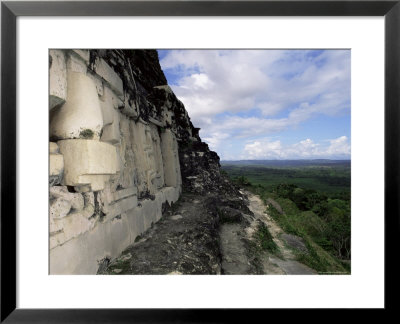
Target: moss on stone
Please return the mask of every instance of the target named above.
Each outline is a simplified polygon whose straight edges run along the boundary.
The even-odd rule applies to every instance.
[[[89,129],[85,129],[80,132],[80,138],[87,139],[92,139],[94,135],[94,132],[93,131]]]

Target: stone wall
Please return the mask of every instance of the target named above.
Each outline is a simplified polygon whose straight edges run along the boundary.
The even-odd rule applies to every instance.
[[[198,129],[194,128],[183,105],[172,92],[159,65],[157,52],[150,50],[62,50],[49,50],[50,68],[49,110],[50,120],[49,170],[50,264],[50,274],[95,274],[101,262],[106,258],[111,259],[116,256],[142,233],[161,218],[164,207],[177,201],[182,190],[182,173],[184,177],[184,184],[190,191],[193,177],[190,170],[194,169],[192,154],[199,159],[207,158],[207,162],[195,163],[201,167],[208,167],[210,158],[214,169],[219,167],[218,159],[199,138]],[[181,170],[182,159],[186,159],[186,170]],[[199,153],[190,149],[198,147]]]

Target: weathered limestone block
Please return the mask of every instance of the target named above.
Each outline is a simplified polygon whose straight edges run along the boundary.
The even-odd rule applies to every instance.
[[[50,141],[49,146],[49,181],[50,187],[60,184],[62,180],[64,168],[64,162],[62,154],[59,154],[59,149],[57,144]]]
[[[63,244],[68,241],[80,235],[93,229],[97,222],[97,218],[89,218],[87,215],[90,213],[85,210],[84,211],[71,213],[68,216],[61,219],[54,219],[54,223],[63,228],[61,231],[51,236],[53,242],[52,243],[53,247]]]
[[[162,188],[164,185],[164,174],[163,159],[161,149],[161,141],[158,130],[156,127],[152,126],[151,129],[151,135],[153,147],[154,157],[156,168],[156,174],[154,180],[153,178],[153,182],[156,188]]]
[[[165,125],[171,125],[172,123],[172,119],[174,115],[174,113],[170,110],[169,110],[164,107],[164,109],[162,111],[162,119]]]
[[[130,130],[130,141],[133,153],[134,153],[134,165],[137,171],[137,184],[139,195],[148,191],[153,192],[153,186],[151,183],[151,178],[149,178],[149,171],[156,170],[155,165],[152,159],[152,142],[149,125],[139,120],[138,122],[129,122]]]
[[[131,242],[131,236],[137,232],[131,230],[129,223],[126,216],[122,216],[121,219],[115,219],[111,222],[99,223],[90,231],[83,233],[75,238],[65,242],[63,245],[56,245],[50,251],[50,274],[64,274],[68,275],[75,274],[96,274],[97,270],[99,266],[98,261],[106,257],[115,257],[125,249]],[[50,236],[50,244],[52,238]]]
[[[100,77],[93,73],[89,71],[88,70],[87,75],[90,79],[91,78],[94,83],[96,87],[97,92],[100,97],[104,95],[104,91],[102,79]]]
[[[118,173],[119,165],[117,158],[116,148],[113,146],[107,143],[97,141],[76,139],[77,140],[62,140],[58,142],[60,150],[64,156],[64,177],[63,181],[65,185],[75,186],[86,185],[90,185],[93,192],[94,191],[103,190],[105,181],[108,181],[110,175]]]
[[[106,182],[110,181],[110,175],[102,174],[93,174],[91,175],[80,175],[79,178],[79,182],[83,184],[87,184],[90,185],[90,190],[93,191],[98,191],[103,189]],[[89,190],[85,190],[81,192],[86,192]]]
[[[102,97],[101,95],[100,106],[102,111],[103,119],[103,125],[107,125],[112,123],[114,118],[114,110],[119,108],[120,105],[122,105],[122,101],[117,97],[109,87],[104,87],[104,93]]]
[[[49,220],[50,226],[49,230],[50,234],[51,237],[53,235],[61,232],[63,228],[62,227],[62,223],[54,221],[58,218],[56,218],[50,217]]]
[[[102,112],[104,126],[109,125],[113,122],[114,114],[114,109],[111,103],[110,102],[106,102],[100,101],[100,105]]]
[[[50,154],[49,159],[49,167],[50,165],[49,171],[49,175],[52,176],[62,176],[62,175],[64,168],[64,162],[63,155],[61,154]]]
[[[143,214],[144,228],[146,229],[150,227],[154,223],[158,221],[162,216],[162,205],[165,201],[165,196],[163,191],[157,191],[154,196],[154,200],[149,199],[141,200],[139,205],[137,209],[135,209],[135,213]]]
[[[165,131],[161,133],[161,150],[163,158],[164,174],[164,181],[166,186],[176,187],[181,184],[181,180],[179,160],[178,153],[178,147],[177,142],[175,136],[170,129],[166,129]]]
[[[56,217],[50,217],[50,249],[63,244],[68,241],[77,236],[93,229],[96,224],[98,217],[91,217],[95,214],[94,200],[94,196],[93,192],[83,193],[85,207],[81,210],[71,210],[66,216],[62,217],[54,218]],[[59,198],[57,199],[66,200],[63,198]]]
[[[90,56],[89,50],[83,49],[74,49],[72,50],[71,50],[74,54],[78,56],[87,64],[89,64]]]
[[[111,190],[111,186],[110,182],[109,182],[105,184],[105,188],[102,190],[98,192],[97,198],[98,202],[101,207],[105,205],[107,205],[106,206],[114,201],[113,191],[112,193]]]
[[[96,61],[94,68],[95,72],[100,76],[109,84],[111,88],[118,96],[123,98],[124,93],[123,92],[123,83],[121,79],[115,72],[103,59],[100,59]]]
[[[98,266],[97,262],[105,257],[114,257],[121,253],[126,247],[134,242],[135,238],[146,230],[156,221],[161,217],[161,210],[163,201],[174,202],[179,198],[180,188],[167,187],[162,189],[162,193],[156,195],[154,200],[148,200],[141,201],[141,205],[122,213],[120,218],[115,216],[111,221],[98,223],[90,230],[80,234],[73,239],[67,240],[67,236],[62,232],[50,234],[50,274],[92,274],[96,273]],[[62,226],[66,225],[64,222]]]
[[[124,105],[120,110],[121,112],[122,113],[130,117],[135,118],[139,116],[139,113],[137,105],[133,100],[129,100],[128,96],[125,96]]]
[[[135,162],[135,154],[133,150],[133,146],[132,142],[133,138],[131,134],[131,124],[135,124],[131,121],[125,116],[121,114],[120,124],[121,140],[120,145],[116,146],[118,151],[121,165],[121,169],[120,176],[118,181],[119,185],[124,188],[128,188],[133,186],[138,182],[135,182],[137,178],[137,166]]]
[[[101,210],[106,216],[105,222],[106,221],[110,220],[119,215],[137,206],[137,188],[133,187],[119,190],[115,192],[111,192],[110,184],[107,184],[103,190],[98,193],[97,199],[100,206]]]
[[[121,219],[126,219],[128,228],[130,233],[130,240],[129,244],[135,243],[134,242],[136,237],[141,234],[144,230],[144,226],[143,217],[139,217],[141,216],[137,214],[138,207],[121,214]]]
[[[65,235],[65,239],[66,241],[90,230],[93,228],[97,220],[96,218],[88,218],[91,216],[87,216],[91,213],[85,210],[83,212],[79,212],[71,213],[66,217],[62,220],[64,225],[63,227],[63,231]]]
[[[150,117],[148,118],[149,122],[150,122],[155,125],[161,127],[165,127],[166,125],[167,124],[163,121],[160,121],[152,117]]]
[[[68,52],[67,57],[67,68],[68,72],[75,72],[83,74],[87,74],[87,69],[88,61],[85,61],[85,58],[84,58],[73,50],[72,50]]]
[[[144,227],[146,229],[151,227],[151,224],[156,222],[157,220],[157,214],[161,214],[161,205],[157,204],[157,201],[155,201],[147,199],[146,200],[142,200],[140,203],[139,212],[143,215]]]
[[[67,85],[66,62],[65,55],[63,51],[59,50],[50,50],[49,53],[51,58],[51,62],[49,78],[49,90],[50,94],[49,99],[49,110],[64,103],[67,97]]]
[[[67,201],[71,204],[71,208],[76,211],[81,211],[84,207],[84,199],[81,193],[73,193],[69,192],[66,186],[54,186],[50,188],[50,196],[56,198],[61,198]]]
[[[51,154],[55,154],[59,153],[59,149],[57,143],[53,142],[49,142],[49,153]]]
[[[155,181],[156,179],[157,174],[155,170],[148,170],[146,171],[147,177],[148,189],[150,194],[154,194],[156,192],[157,188],[157,182]]]
[[[83,193],[85,208],[87,208],[88,212],[92,211],[92,215],[91,213],[88,217],[92,216],[93,214],[95,204],[94,197],[94,193],[92,192],[85,192],[87,193]]]
[[[71,202],[70,202],[63,198],[58,198],[53,200],[52,200],[50,204],[50,217],[54,219],[58,218],[62,218],[66,216],[67,216],[71,209]]]
[[[130,197],[116,201],[115,203],[109,204],[107,207],[105,204],[103,211],[105,215],[106,213],[106,221],[113,219],[114,217],[122,214],[123,213],[136,207],[138,202],[137,197],[138,196],[130,196]]]
[[[165,187],[160,190],[163,192],[165,199],[165,201],[169,203],[170,204],[175,202],[178,200],[181,193],[181,188],[180,186],[178,187]]]
[[[137,195],[137,188],[135,187],[129,187],[131,188],[123,189],[119,190],[113,193],[113,200],[116,201],[117,201],[124,198],[131,196]]]
[[[113,146],[116,148],[117,156],[117,175],[110,177],[114,180],[116,180],[119,178],[119,174],[124,167],[123,160],[121,154],[121,142],[118,143]],[[127,187],[129,187],[128,185]]]
[[[103,133],[102,131],[101,141],[106,142],[111,144],[115,144],[120,143],[120,136],[121,138],[120,129],[120,114],[115,110],[112,111],[113,115],[113,119],[112,123],[103,127]]]
[[[164,85],[156,86],[154,88],[162,90],[164,90],[166,94],[173,94],[173,92],[169,85],[167,84]]]
[[[49,242],[49,246],[50,250],[51,250],[60,245],[59,242],[59,236],[57,235],[58,233],[53,235],[51,233],[50,235]],[[51,228],[51,225],[50,226]]]
[[[54,110],[54,112],[51,116],[50,121],[50,137],[61,139],[86,138],[87,139],[98,139],[103,126],[103,117],[99,102],[96,88],[92,80],[84,74],[69,71],[67,76],[68,82],[68,89],[67,102],[62,106]]]

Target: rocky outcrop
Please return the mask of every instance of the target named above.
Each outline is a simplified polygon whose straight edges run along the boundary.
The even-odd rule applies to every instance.
[[[50,89],[49,93],[50,135],[49,151],[50,155],[49,191],[50,205],[50,274],[136,273],[222,273],[218,231],[221,222],[245,224],[251,215],[245,199],[236,187],[220,174],[219,157],[199,138],[199,128],[194,127],[183,104],[179,101],[169,86],[159,64],[157,51],[151,50],[50,50]],[[174,212],[179,204],[186,206],[179,215]]]
[[[50,87],[49,91],[50,137],[49,149],[50,223],[50,274],[73,274],[96,273],[101,260],[112,259],[161,218],[163,210],[177,201],[183,190],[192,193],[228,192],[234,190],[219,174],[219,157],[199,138],[199,129],[194,127],[183,104],[178,100],[169,86],[159,64],[157,51],[151,50],[59,50],[50,50]]]

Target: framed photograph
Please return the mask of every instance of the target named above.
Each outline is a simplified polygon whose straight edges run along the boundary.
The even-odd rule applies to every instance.
[[[275,309],[356,308],[395,309],[393,296],[398,280],[392,260],[397,253],[395,237],[399,234],[399,199],[400,10],[400,1],[93,1],[1,2],[1,23],[1,320],[8,323],[27,322],[234,322],[238,316]]]

